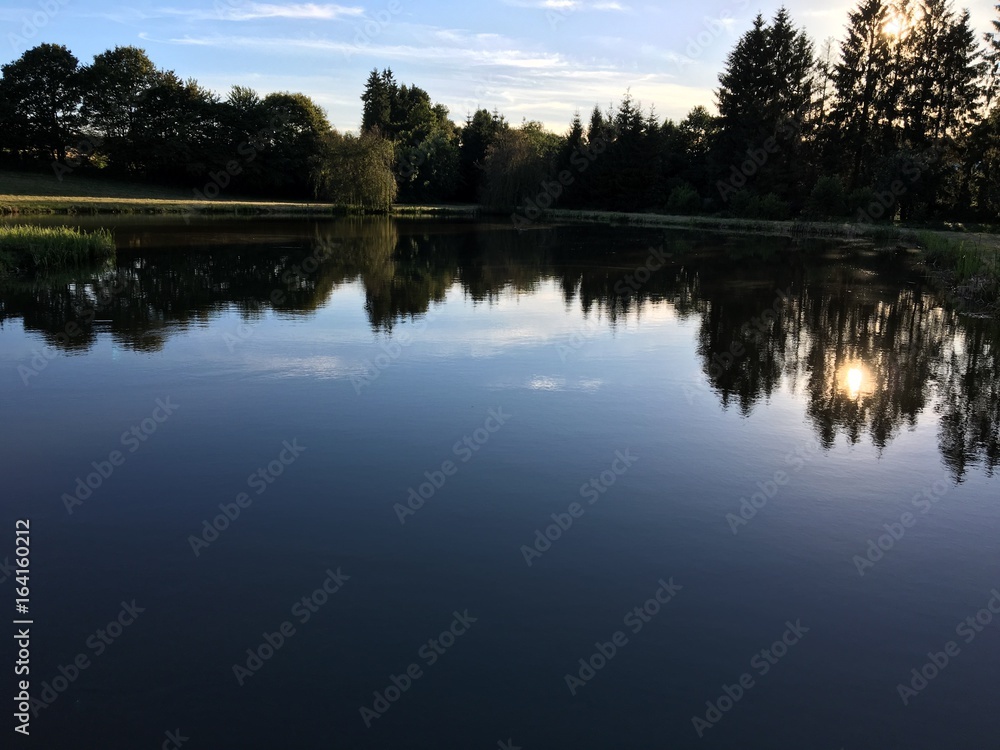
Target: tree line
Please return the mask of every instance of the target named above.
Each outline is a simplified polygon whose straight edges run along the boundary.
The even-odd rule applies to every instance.
[[[0,67],[0,158],[6,166],[51,168],[59,180],[76,170],[167,185],[191,187],[195,197],[217,198],[222,194],[290,198],[313,198],[365,208],[385,208],[396,199],[393,144],[368,134],[343,134],[332,128],[323,109],[301,93],[274,93],[262,97],[250,88],[234,86],[224,99],[192,80],[182,81],[175,73],[157,68],[142,49],[123,45],[95,56],[91,65],[84,65],[64,46],[44,43],[25,52],[18,60]]]
[[[249,195],[317,199],[367,208],[386,208],[393,202],[475,202],[528,219],[548,207],[717,214],[776,219],[795,217],[914,221],[992,219],[1000,212],[1000,109],[997,105],[1000,64],[1000,20],[981,36],[972,28],[968,11],[957,11],[950,0],[862,0],[849,14],[843,40],[828,40],[819,50],[783,7],[769,21],[759,14],[728,55],[715,93],[717,114],[696,106],[681,121],[662,120],[627,93],[617,105],[595,107],[586,120],[577,113],[564,135],[553,134],[534,120],[511,125],[499,111],[477,110],[459,124],[419,86],[398,83],[391,69],[371,71],[363,91],[360,134],[337,132],[319,106],[304,94],[278,93],[263,96],[237,85],[223,98],[156,66],[136,47],[116,47],[84,66],[64,47],[43,43],[2,68],[0,83],[0,160],[22,166],[51,165],[58,176],[79,169],[174,184]]]

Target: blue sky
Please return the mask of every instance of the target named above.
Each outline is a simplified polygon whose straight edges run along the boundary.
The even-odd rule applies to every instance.
[[[399,82],[417,84],[449,108],[455,121],[477,107],[497,108],[516,124],[524,117],[540,120],[557,133],[565,131],[575,110],[586,116],[595,104],[617,103],[627,89],[647,107],[653,103],[660,118],[681,119],[694,104],[713,105],[713,90],[725,56],[758,11],[770,17],[781,3],[753,0],[653,3],[636,0],[487,0],[483,2],[417,2],[413,0],[385,0],[333,3],[248,2],[243,0],[157,0],[123,3],[112,0],[5,0],[0,15],[5,63],[41,41],[65,44],[85,63],[107,48],[129,44],[144,47],[156,64],[223,94],[234,84],[250,86],[262,93],[284,90],[305,92],[326,109],[335,128],[357,130],[361,109],[360,96],[369,70],[391,66]],[[829,36],[840,38],[851,2],[800,0],[786,2],[796,22],[819,44]],[[985,32],[996,15],[992,0],[977,0],[969,5],[977,29]]]

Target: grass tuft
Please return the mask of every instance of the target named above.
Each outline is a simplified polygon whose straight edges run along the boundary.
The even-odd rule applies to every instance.
[[[954,275],[955,280],[961,283],[977,277],[991,278],[995,280],[1000,278],[1000,254],[995,247],[986,247],[972,240],[952,238],[931,232],[920,232],[919,237],[920,243],[925,249],[929,261]]]
[[[925,252],[928,263],[941,274],[960,299],[1000,312],[998,301],[1000,294],[1000,248],[971,240],[954,238],[931,232],[919,232],[919,240]]]
[[[115,257],[115,244],[112,234],[103,229],[88,233],[71,227],[42,227],[26,225],[0,226],[0,276],[25,275],[110,260]]]

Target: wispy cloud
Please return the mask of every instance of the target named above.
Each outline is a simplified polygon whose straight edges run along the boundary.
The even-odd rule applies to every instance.
[[[406,24],[397,30],[405,42],[370,43],[360,48],[348,41],[317,35],[300,36],[212,35],[186,35],[156,40],[143,33],[142,39],[180,46],[214,48],[267,59],[314,57],[319,65],[344,51],[373,60],[379,64],[404,64],[409,71],[420,71],[418,82],[459,119],[476,108],[498,108],[515,124],[523,117],[542,121],[545,126],[560,133],[566,129],[574,111],[580,109],[586,114],[598,102],[602,108],[619,99],[628,88],[648,106],[658,102],[662,118],[664,108],[679,118],[696,104],[710,104],[710,97],[686,78],[682,84],[675,65],[668,71],[641,73],[617,60],[582,59],[567,53],[521,46],[517,41],[500,35]],[[332,111],[350,110],[353,104],[329,101]],[[332,66],[326,73],[347,83],[342,71]],[[452,73],[458,68],[467,71],[459,80]],[[329,93],[330,85],[320,86],[316,93]],[[351,120],[340,125],[355,126]]]
[[[125,23],[167,18],[175,18],[190,21],[223,21],[240,22],[260,20],[325,21],[338,20],[344,18],[361,18],[365,16],[364,7],[308,3],[278,5],[267,3],[243,2],[239,0],[217,0],[212,7],[192,8],[159,7],[150,9],[124,8],[100,15],[111,20]]]
[[[681,117],[697,104],[710,104],[702,89],[678,83],[672,76],[661,74],[638,75],[634,72],[604,67],[574,65],[565,68],[550,70],[513,71],[495,76],[495,83],[488,88],[487,95],[478,104],[489,109],[496,105],[515,124],[523,117],[541,120],[546,127],[555,132],[567,131],[574,111],[579,110],[585,119],[595,104],[603,109],[618,101],[627,89],[647,110],[651,105],[658,104],[657,110],[662,119],[667,108],[674,117]],[[439,97],[455,114],[463,115],[468,108],[459,90],[452,96],[444,95]],[[475,79],[467,83],[474,89]]]
[[[275,4],[230,2],[228,5],[218,4],[221,13],[226,20],[240,21],[277,18],[305,20],[334,20],[345,16],[356,17],[364,15],[364,8],[355,6],[350,7],[333,4],[315,4],[311,3],[279,5]]]
[[[178,45],[233,49],[255,50],[293,54],[304,51],[362,53],[380,60],[434,62],[446,63],[453,67],[463,65],[486,65],[536,69],[547,69],[568,66],[567,62],[560,54],[527,52],[494,44],[486,47],[485,42],[503,42],[497,35],[475,35],[468,40],[460,38],[457,32],[435,32],[440,38],[458,42],[475,40],[468,46],[370,44],[361,50],[353,43],[317,37],[267,37],[222,35],[196,36],[190,35],[162,40],[157,40],[144,33],[139,36],[146,41],[157,41]]]
[[[563,12],[594,11],[604,11],[627,12],[629,8],[614,0],[598,0],[593,2],[586,0],[504,0],[505,4],[514,7]]]

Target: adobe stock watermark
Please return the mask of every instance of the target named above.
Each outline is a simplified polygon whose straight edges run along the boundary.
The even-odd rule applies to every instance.
[[[772,155],[777,154],[782,148],[782,141],[788,141],[800,132],[802,127],[801,121],[794,119],[786,119],[778,125],[777,134],[766,138],[761,147],[751,147],[746,151],[747,159],[737,165],[731,165],[730,175],[725,181],[718,180],[716,186],[722,200],[725,204],[749,182],[766,164]]]
[[[673,256],[669,253],[665,253],[662,243],[659,248],[653,247],[649,248],[649,254],[645,262],[616,282],[613,288],[615,293],[622,297],[639,292],[655,273],[663,269],[667,260]],[[561,360],[564,364],[572,353],[581,349],[591,340],[597,337],[603,329],[601,322],[594,316],[588,316],[576,330],[572,332],[566,342],[556,344],[556,349]]]
[[[7,38],[12,50],[16,51],[22,47],[27,48],[32,44],[42,31],[46,29],[59,12],[69,4],[70,0],[41,0],[35,4],[39,10],[25,15],[20,31],[20,35],[13,33],[9,33]]]
[[[574,0],[550,0],[543,5],[547,9],[545,15],[547,23],[552,31],[557,31],[560,26],[577,10],[578,3]]]
[[[389,683],[382,691],[373,691],[373,701],[371,707],[365,706],[360,707],[360,715],[367,729],[372,727],[372,722],[384,715],[424,674],[420,662],[411,662],[399,675],[391,674],[388,679]],[[468,608],[461,613],[454,611],[451,623],[438,635],[421,646],[417,653],[425,668],[433,666],[478,619],[469,615]]]
[[[716,43],[723,35],[727,34],[731,37],[735,36],[734,32],[736,19],[728,10],[723,10],[717,17],[704,16],[701,24],[703,29],[696,34],[688,37],[683,56],[675,56],[674,61],[678,67],[685,67],[691,65]],[[749,0],[738,0],[734,3],[734,7],[740,10],[745,10],[749,5]]]
[[[387,340],[380,341],[379,347],[382,351],[373,358],[363,360],[363,373],[352,375],[351,380],[357,396],[366,388],[371,387],[384,371],[401,358],[404,350],[409,348],[417,340],[413,337],[426,331],[428,324],[436,320],[439,314],[434,308],[430,308],[409,330],[403,329]]]
[[[756,684],[753,673],[745,671],[732,685],[722,684],[722,693],[717,699],[706,701],[706,711],[704,716],[696,715],[692,717],[692,724],[699,738],[703,737],[705,732],[719,723],[725,714],[729,712]],[[750,659],[750,666],[756,673],[758,677],[763,677],[788,653],[792,646],[798,644],[809,628],[802,625],[798,618],[794,623],[786,621],[786,628],[782,635],[768,648],[763,649]]]
[[[577,502],[569,503],[565,513],[554,513],[549,517],[555,522],[542,529],[536,529],[532,545],[521,545],[520,551],[528,567],[532,567],[534,560],[542,557],[563,534],[571,528],[575,521],[582,517],[586,511],[586,507]],[[624,454],[621,450],[616,451],[610,466],[599,475],[581,486],[579,491],[582,498],[588,499],[588,505],[594,505],[639,458],[626,448]]]
[[[592,680],[600,670],[610,663],[622,648],[630,642],[625,630],[617,630],[610,636],[608,641],[597,641],[594,645],[595,651],[588,657],[578,659],[579,668],[575,674],[566,673],[564,681],[571,694],[575,697],[578,691]],[[684,588],[680,585],[675,584],[671,576],[668,581],[658,580],[659,587],[649,599],[625,613],[623,623],[633,635],[637,634]]]
[[[429,158],[431,152],[425,145],[418,141],[414,140],[408,144],[408,147],[416,150],[408,152],[405,158],[405,164],[401,163],[399,175],[406,184],[412,181],[419,173],[420,168],[426,164]],[[400,161],[404,159],[401,156]]]
[[[5,557],[2,563],[0,563],[0,584],[5,583],[14,573],[16,569],[14,565],[10,561],[10,557]]]
[[[403,8],[398,0],[391,0],[385,8],[374,13],[370,18],[366,18],[363,22],[355,25],[356,32],[351,45],[343,50],[345,59],[350,60],[353,56],[362,52],[371,45],[372,41],[383,33],[392,22],[395,17],[402,13]]]
[[[908,530],[915,526],[919,518],[908,510],[899,515],[898,521],[883,524],[882,528],[887,532],[869,540],[863,555],[855,554],[851,560],[861,577],[895,547],[896,543],[902,540]],[[940,478],[911,497],[911,505],[920,512],[920,515],[926,515],[950,490],[950,483]]]
[[[440,468],[423,472],[427,481],[419,484],[415,490],[413,486],[408,487],[408,492],[405,503],[395,503],[392,508],[401,525],[405,525],[407,518],[414,516],[436,493],[444,487],[450,477],[457,475],[461,465],[450,459],[446,459],[441,463]],[[455,442],[452,449],[452,454],[459,459],[461,464],[467,463],[507,422],[513,415],[504,413],[502,407],[489,410],[487,418],[482,426]]]
[[[551,179],[543,180],[540,185],[540,190],[534,198],[528,198],[522,208],[523,216],[516,211],[511,214],[511,220],[515,228],[523,229],[531,225],[543,215],[544,211],[552,207],[567,187],[575,183],[579,175],[584,173],[607,149],[607,142],[601,138],[596,138],[593,143],[589,143],[585,146],[576,148],[570,157],[570,164],[575,170],[563,169]]]
[[[83,165],[84,161],[95,154],[103,143],[103,139],[99,137],[92,138],[85,136],[73,146],[74,156],[66,155],[62,161],[55,159],[51,162],[53,172],[58,181],[62,182],[65,176],[72,173],[76,169]],[[142,105],[148,99],[149,89],[142,89],[131,98],[132,107]]]
[[[756,483],[758,490],[749,497],[741,497],[738,513],[728,512],[725,517],[733,534],[736,535],[741,527],[747,526],[766,505],[768,501],[777,496],[782,488],[790,483],[792,476],[800,471],[810,462],[821,453],[822,447],[817,441],[812,441],[800,446],[785,456],[785,461],[788,472],[784,470],[775,470],[770,478]]]
[[[267,126],[259,130],[254,136],[238,145],[236,151],[239,158],[234,158],[227,161],[223,168],[213,172],[209,172],[208,179],[201,189],[193,188],[192,193],[197,205],[186,205],[181,213],[186,224],[190,223],[192,216],[209,207],[231,183],[233,179],[243,173],[245,167],[254,161],[260,153],[268,147],[271,141],[289,121],[289,115],[283,112],[279,112],[271,117]]]
[[[179,750],[191,739],[181,734],[181,728],[173,730],[167,730],[164,734],[165,738],[161,745],[161,750]]]
[[[227,331],[222,333],[221,336],[230,354],[234,353],[239,345],[248,341],[252,338],[261,322],[251,323],[245,320],[241,320],[233,333]]]
[[[298,632],[292,620],[288,619],[279,624],[274,632],[263,632],[261,644],[246,649],[246,659],[244,663],[233,664],[232,670],[238,685],[242,687],[246,681],[258,673],[269,660]],[[325,578],[318,588],[297,600],[290,608],[290,613],[300,627],[308,622],[330,599],[334,595],[339,592],[346,581],[350,580],[351,576],[344,574],[338,566],[336,572],[327,568]]]
[[[247,5],[246,0],[225,0],[225,3],[220,0],[216,0],[213,4],[213,8],[217,16],[218,20],[229,20],[232,16],[232,11],[237,11],[241,9],[246,9]]]
[[[637,292],[652,278],[653,274],[661,270],[672,255],[665,253],[662,245],[658,248],[650,248],[648,257],[644,264],[638,266],[631,272],[617,282],[614,287],[614,292],[620,296],[628,296],[630,292]]]
[[[279,287],[273,288],[268,296],[271,306],[284,305],[287,299],[287,292],[313,274],[321,267],[322,263],[332,256],[339,246],[326,238],[320,238],[311,252],[301,263],[296,263],[282,274],[281,281],[285,286],[285,290]],[[234,353],[239,345],[251,339],[261,324],[262,320],[252,323],[243,320],[237,325],[235,333],[223,332],[221,336],[230,354]]]
[[[856,219],[860,223],[870,223],[881,218],[889,213],[888,218],[892,219],[896,212],[898,202],[921,177],[928,170],[940,159],[940,151],[935,145],[923,152],[919,160],[909,156],[904,162],[901,170],[908,182],[897,179],[890,183],[888,190],[875,192],[875,199],[866,207],[859,208]]]
[[[775,297],[770,308],[765,309],[761,314],[744,323],[739,329],[738,338],[731,341],[728,350],[713,353],[707,368],[709,376],[713,379],[719,379],[747,354],[746,344],[757,341],[770,332],[775,322],[779,320],[785,306],[789,303],[792,289],[783,290],[775,289]],[[683,388],[688,404],[693,403],[699,391],[710,392],[710,387],[703,378],[695,376],[692,380],[693,384],[685,384]]]
[[[66,156],[62,161],[58,160],[52,160],[51,166],[58,181],[62,182],[65,176],[71,173],[76,169],[83,165],[84,161],[95,153],[100,144],[89,137],[84,137],[73,146],[74,156]]]
[[[568,340],[564,343],[556,343],[556,349],[561,361],[565,363],[572,353],[581,349],[591,340],[599,336],[604,327],[595,315],[588,315],[584,320],[569,336]]]
[[[67,322],[61,331],[54,335],[56,343],[62,346],[69,346],[75,338],[82,336],[85,332],[80,324],[89,325],[97,319],[98,308],[105,306],[117,295],[125,291],[126,286],[121,273],[115,273],[108,287],[102,287],[97,293],[97,305],[85,309],[79,314],[80,322],[75,320]],[[47,368],[48,364],[59,357],[63,353],[52,346],[47,345],[39,349],[33,349],[28,365],[18,365],[18,373],[24,385],[28,386],[32,378],[36,377]]]
[[[939,652],[928,651],[928,661],[918,668],[911,669],[911,676],[907,684],[897,683],[896,690],[904,706],[908,706],[911,700],[921,693],[962,651],[957,641],[951,640],[946,643]],[[995,588],[990,591],[991,597],[983,608],[959,622],[955,628],[955,633],[968,645],[994,621],[994,615],[1000,615],[1000,592]]]
[[[490,75],[482,79],[482,77],[475,79],[477,84],[471,96],[466,98],[461,102],[457,111],[463,111],[469,113],[476,112],[481,109],[485,108],[483,102],[498,98],[500,94],[499,88],[503,85],[501,81],[496,75]]]
[[[129,602],[122,601],[120,610],[116,616],[105,625],[86,638],[85,643],[86,650],[79,653],[67,665],[60,665],[58,669],[59,675],[41,683],[41,690],[38,697],[33,697],[30,702],[32,717],[37,718],[41,710],[48,708],[93,664],[92,658],[100,657],[122,636],[126,628],[133,624],[145,608],[137,606],[135,598]]]
[[[195,557],[199,557],[202,551],[219,539],[220,534],[226,530],[242,515],[243,511],[251,506],[255,499],[247,492],[240,492],[235,497],[233,503],[219,503],[220,514],[203,521],[201,533],[189,535],[188,541]],[[282,444],[282,448],[277,457],[264,467],[260,467],[246,478],[248,489],[254,490],[257,497],[265,493],[269,487],[283,474],[286,468],[294,463],[306,450],[306,446],[300,446],[296,437],[290,444],[286,439]]]
[[[116,469],[124,465],[128,456],[120,450],[112,450],[108,455],[106,460],[93,461],[91,465],[94,471],[83,476],[78,476],[72,493],[62,493],[61,499],[68,514],[73,515],[75,507],[81,506],[110,479]],[[177,404],[172,403],[169,396],[164,399],[157,398],[151,415],[122,433],[120,439],[121,445],[128,449],[128,454],[133,454],[181,407]]]

